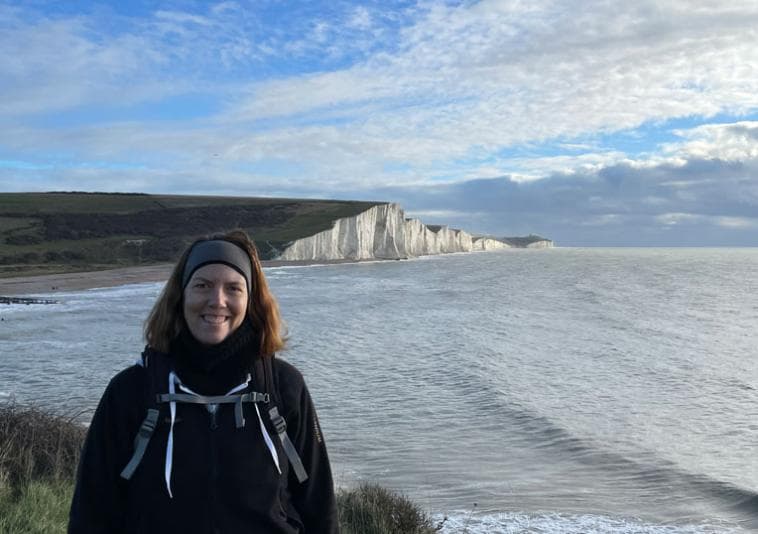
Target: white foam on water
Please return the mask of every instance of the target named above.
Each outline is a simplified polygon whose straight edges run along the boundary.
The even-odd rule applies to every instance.
[[[482,515],[459,511],[444,516],[438,514],[433,517],[433,524],[438,525],[442,522],[441,534],[549,534],[553,533],[568,534],[741,534],[748,531],[732,524],[691,524],[679,525],[650,523],[634,518],[621,518],[584,514],[565,514],[553,513],[531,514],[516,512],[509,512]]]
[[[118,296],[129,295],[135,293],[142,293],[161,290],[165,284],[165,282],[143,282],[139,283],[135,283],[113,286],[86,289],[83,294],[94,292],[102,293],[109,296]]]
[[[276,267],[263,267],[263,271],[267,278],[276,277],[292,276],[296,276],[298,274],[292,270],[298,267],[292,266],[278,266]]]
[[[89,300],[95,297],[126,297],[137,294],[158,294],[165,284],[165,282],[140,282],[113,286],[98,287],[79,290],[63,291],[53,293],[47,292],[35,293],[24,295],[24,297],[55,300],[62,304],[68,304],[72,301],[83,300]],[[11,306],[21,307],[29,305],[23,304],[12,304]]]

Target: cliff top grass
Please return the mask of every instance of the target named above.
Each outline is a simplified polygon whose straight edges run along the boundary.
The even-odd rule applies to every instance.
[[[254,238],[263,259],[273,258],[290,242],[330,228],[335,220],[356,215],[380,203],[375,202],[274,198],[168,195],[126,193],[51,192],[47,193],[0,193],[0,277],[96,270],[139,265],[147,265],[174,261],[183,249],[197,237],[242,228]]]

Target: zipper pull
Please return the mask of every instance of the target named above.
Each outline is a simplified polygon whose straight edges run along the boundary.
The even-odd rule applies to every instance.
[[[207,404],[206,407],[210,415],[210,426],[211,430],[215,430],[218,428],[217,419],[217,415],[219,404]]]

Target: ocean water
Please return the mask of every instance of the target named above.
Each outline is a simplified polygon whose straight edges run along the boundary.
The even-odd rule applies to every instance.
[[[442,532],[503,533],[709,533],[758,531],[758,249],[554,249],[447,255],[404,261],[266,269],[267,276],[289,327],[290,348],[281,355],[302,369],[318,409],[339,486],[371,480],[405,493],[442,524]],[[133,362],[142,348],[140,327],[162,284],[142,284],[59,295],[60,305],[0,307],[0,398],[13,396],[19,402],[35,401],[87,419],[111,375]]]

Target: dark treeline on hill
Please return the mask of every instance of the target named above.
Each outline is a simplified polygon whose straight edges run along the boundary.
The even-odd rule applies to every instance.
[[[77,191],[50,191],[45,194],[60,194],[83,195],[121,195],[134,196],[141,195],[148,196],[148,193],[130,192],[99,192]]]
[[[0,276],[95,269],[170,262],[195,238],[236,228],[243,228],[253,236],[263,259],[273,258],[291,241],[330,228],[334,220],[355,215],[378,203],[371,202],[290,199],[163,195],[133,193],[52,192],[48,193],[0,193]]]

